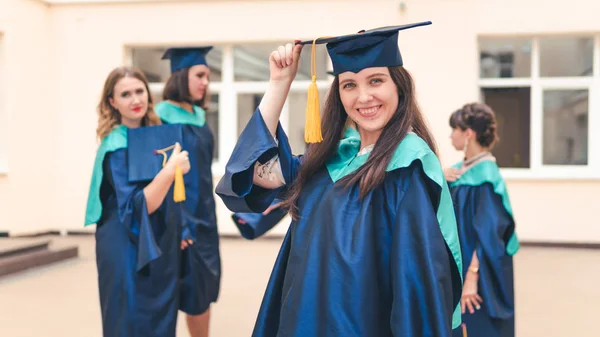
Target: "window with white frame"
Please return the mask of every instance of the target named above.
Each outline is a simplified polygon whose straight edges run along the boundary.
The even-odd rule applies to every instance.
[[[600,80],[600,57],[599,36],[576,36],[500,37],[479,37],[480,71],[479,87],[482,101],[491,106],[496,112],[499,128],[500,141],[494,150],[499,166],[516,176],[569,177],[576,175],[591,176],[600,169],[599,157],[595,154],[600,152],[600,145],[592,130],[597,130],[600,125],[600,118],[597,104]]]
[[[4,52],[3,35],[0,31],[0,174],[4,174],[8,172],[8,135],[7,137],[8,130],[7,123],[8,119],[6,114],[5,107],[6,106],[4,96],[5,88],[4,84],[5,78],[5,63]]]
[[[283,43],[270,42],[272,43],[256,43],[215,46],[207,55],[207,62],[211,70],[211,82],[209,86],[211,105],[207,112],[207,121],[215,137],[215,155],[213,168],[214,174],[221,174],[240,134],[260,102],[269,82],[269,66],[268,57],[273,50]],[[311,80],[310,63],[310,48],[304,48],[297,75],[281,115],[281,123],[289,138],[293,152],[298,155],[304,152],[304,135],[305,109],[308,89]],[[153,48],[145,47],[137,47],[131,48],[132,65],[141,69],[148,78],[155,103],[160,101],[165,83],[170,74],[169,62],[161,58],[167,46]],[[317,84],[319,88],[321,105],[323,105],[331,79],[327,72],[331,69],[331,63],[325,48],[317,45]]]

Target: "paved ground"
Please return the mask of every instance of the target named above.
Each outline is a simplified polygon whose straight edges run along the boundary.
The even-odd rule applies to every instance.
[[[52,238],[63,244],[72,243],[80,246],[80,257],[74,260],[13,276],[0,279],[0,337],[101,337],[101,330],[94,251],[94,240],[92,236]],[[522,248],[515,260],[517,316],[517,337],[596,337],[600,335],[596,328],[600,312],[600,250]],[[222,239],[223,276],[222,291],[219,302],[213,308],[211,337],[243,337],[250,336],[266,283],[281,242],[276,239],[260,240],[252,242],[238,239]],[[177,335],[183,337],[188,336],[181,315]]]

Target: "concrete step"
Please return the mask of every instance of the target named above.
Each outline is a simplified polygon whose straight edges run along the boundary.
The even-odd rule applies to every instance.
[[[36,268],[74,258],[78,256],[78,246],[62,246],[52,245],[51,240],[44,240],[4,239],[0,239],[0,277],[13,274],[27,270]]]
[[[43,250],[47,249],[52,240],[46,239],[41,240],[39,239],[35,240],[29,239],[14,239],[6,238],[4,239],[0,239],[0,258],[17,255],[28,252]]]

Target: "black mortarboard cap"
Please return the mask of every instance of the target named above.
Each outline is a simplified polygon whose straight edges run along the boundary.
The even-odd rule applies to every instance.
[[[398,31],[432,24],[431,21],[422,22],[404,25],[382,27],[360,32],[355,34],[333,37],[321,38],[314,40],[300,42],[300,44],[326,44],[334,69],[333,74],[336,75],[347,71],[358,72],[365,68],[376,67],[381,67],[402,66],[403,62],[398,45]]]

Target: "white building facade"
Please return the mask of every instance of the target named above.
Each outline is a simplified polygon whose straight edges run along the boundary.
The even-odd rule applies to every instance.
[[[374,0],[370,1],[340,0],[134,1],[0,0],[0,230],[21,233],[52,229],[81,230],[95,149],[96,108],[105,78],[113,68],[125,64],[140,67],[149,78],[154,97],[158,100],[169,71],[168,62],[159,60],[164,50],[170,46],[215,45],[207,59],[212,69],[210,90],[212,94],[207,120],[215,135],[216,147],[213,169],[216,183],[242,129],[266,89],[268,78],[268,55],[277,45],[295,40],[352,33],[376,27],[431,20],[434,25],[401,32],[399,42],[406,68],[414,75],[420,105],[438,142],[442,163],[448,167],[462,156],[452,148],[449,140],[448,116],[465,103],[481,99],[492,106],[498,115],[501,141],[494,152],[507,180],[517,222],[517,232],[522,241],[582,243],[600,243],[600,222],[595,213],[600,196],[600,23],[597,19],[600,3],[590,0],[574,0],[566,4],[557,0]],[[281,116],[296,153],[303,152],[304,111],[310,75],[310,46],[304,51],[300,71]],[[318,84],[322,100],[330,84],[330,61],[323,46],[317,50]],[[219,228],[223,234],[237,234],[229,213],[217,197]],[[283,234],[289,222],[283,221],[271,234]]]

